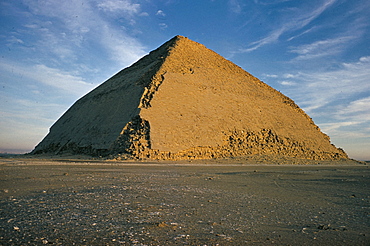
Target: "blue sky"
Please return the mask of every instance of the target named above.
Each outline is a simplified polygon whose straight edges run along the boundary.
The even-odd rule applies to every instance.
[[[67,1],[50,0],[0,0],[0,152],[27,152],[33,149],[48,132],[50,127],[75,101],[120,70],[128,66],[175,35],[182,35],[205,45],[291,98],[300,106],[331,139],[336,146],[344,149],[352,158],[370,160],[370,1],[364,0],[185,0],[74,0]]]

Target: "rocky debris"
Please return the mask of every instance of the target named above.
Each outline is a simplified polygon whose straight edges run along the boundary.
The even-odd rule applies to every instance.
[[[149,122],[140,118],[140,116],[135,116],[123,129],[121,133],[111,148],[112,153],[122,153],[127,154],[133,156],[142,156],[146,150],[151,148],[150,143],[150,127]]]
[[[242,156],[250,156],[254,157],[261,156],[276,156],[295,157],[303,159],[318,160],[334,160],[347,159],[348,157],[344,151],[340,149],[335,152],[329,152],[313,150],[305,146],[305,144],[285,137],[280,137],[270,129],[263,129],[258,132],[248,132],[247,130],[233,131],[225,136],[225,144],[217,147],[197,147],[175,153],[153,150],[149,148],[145,149],[141,149],[141,152],[136,152],[133,156],[139,159],[174,160],[216,159],[218,159]]]

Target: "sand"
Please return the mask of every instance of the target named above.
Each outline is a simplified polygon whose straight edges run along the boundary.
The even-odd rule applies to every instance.
[[[370,237],[369,201],[370,197],[370,171],[368,165],[263,165],[256,165],[230,161],[222,163],[182,162],[158,163],[118,162],[83,160],[47,160],[15,158],[11,159],[1,158],[0,163],[0,245],[40,245],[44,244],[65,245],[166,245],[369,245]]]

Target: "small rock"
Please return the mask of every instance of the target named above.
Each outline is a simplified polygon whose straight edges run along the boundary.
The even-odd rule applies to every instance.
[[[326,225],[322,224],[318,226],[317,229],[323,230],[327,230],[331,229],[330,224]]]
[[[166,222],[161,222],[157,224],[157,226],[163,228],[163,227],[167,227],[168,225],[167,226]]]

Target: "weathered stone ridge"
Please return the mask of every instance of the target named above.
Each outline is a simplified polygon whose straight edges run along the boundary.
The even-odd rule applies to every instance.
[[[348,158],[344,151],[331,144],[328,136],[320,131],[309,116],[292,100],[256,78],[238,66],[200,44],[181,36],[176,36],[129,67],[121,71],[79,100],[52,126],[49,133],[32,153],[51,153],[55,154],[67,152],[123,158],[172,160],[222,158],[262,155],[275,155],[316,160],[326,160]]]
[[[342,149],[339,149],[335,152],[327,152],[320,150],[312,150],[303,143],[286,138],[277,136],[271,129],[263,129],[258,132],[249,132],[244,130],[234,131],[225,136],[225,144],[217,147],[204,146],[200,146],[177,152],[165,151],[161,151],[149,148],[136,148],[134,152],[129,152],[137,159],[173,160],[190,160],[203,159],[226,158],[256,155],[270,155],[291,157],[295,157],[303,159],[320,160],[332,160],[347,159],[348,157]],[[121,155],[116,156],[120,159]],[[127,154],[127,151],[121,153]]]

